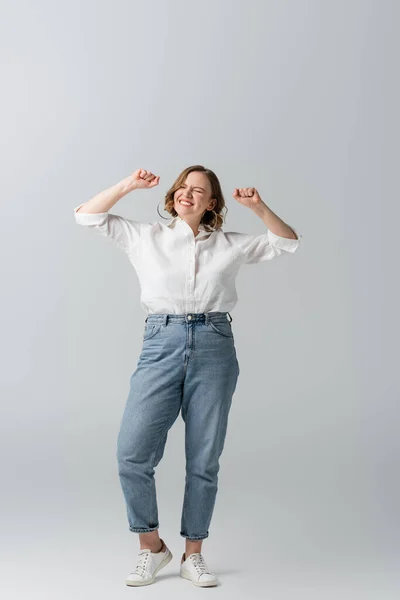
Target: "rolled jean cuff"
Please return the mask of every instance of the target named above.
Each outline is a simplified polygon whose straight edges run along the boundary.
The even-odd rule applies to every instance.
[[[186,538],[186,539],[195,541],[207,538],[209,535],[208,531],[206,534],[202,535],[194,536],[190,536],[181,531],[180,534],[181,536]]]
[[[159,529],[159,525],[156,526],[151,528],[139,528],[129,527],[129,529],[131,532],[140,533],[145,533],[153,531],[157,529]]]

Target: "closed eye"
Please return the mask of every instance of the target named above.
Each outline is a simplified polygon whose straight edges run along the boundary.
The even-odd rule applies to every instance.
[[[203,192],[201,191],[205,191],[201,188],[196,188],[197,190]],[[187,186],[183,184],[181,187],[185,187]]]

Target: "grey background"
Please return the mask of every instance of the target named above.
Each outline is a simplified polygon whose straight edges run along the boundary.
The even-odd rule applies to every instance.
[[[399,122],[398,1],[172,1],[2,2],[0,33],[2,56],[2,390],[1,419],[2,493],[2,586],[8,598],[118,598],[133,592],[124,586],[125,575],[133,569],[138,547],[137,534],[129,533],[115,456],[116,440],[131,375],[140,352],[144,313],[139,305],[139,280],[124,254],[112,244],[75,224],[72,209],[141,166],[161,176],[158,188],[130,193],[111,209],[117,214],[143,221],[159,220],[165,192],[181,170],[192,164],[205,164],[219,175],[229,210],[224,229],[255,233],[263,231],[264,223],[232,198],[233,188],[255,186],[271,209],[305,236],[297,253],[243,268],[237,280],[239,303],[231,313],[241,371],[231,410],[210,536],[203,544],[203,555],[223,584],[214,592],[221,597],[282,598],[395,598],[399,591],[399,443],[398,439],[399,359],[399,264],[398,154]],[[174,553],[173,562],[144,593],[183,598],[197,590],[177,575],[184,541],[179,532],[184,486],[184,426],[180,416],[170,431],[164,456],[156,472],[161,535]]]

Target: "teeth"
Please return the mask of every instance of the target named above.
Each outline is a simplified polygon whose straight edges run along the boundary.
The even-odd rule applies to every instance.
[[[192,204],[185,201],[181,201],[179,202],[185,205],[190,206],[192,205]]]

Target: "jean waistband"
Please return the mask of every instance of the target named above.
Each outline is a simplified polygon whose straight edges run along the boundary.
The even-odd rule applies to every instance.
[[[168,321],[180,323],[207,323],[210,321],[216,322],[229,320],[230,323],[232,321],[232,317],[229,312],[225,312],[215,311],[216,312],[198,313],[184,313],[180,314],[158,313],[151,313],[146,317],[145,322],[150,322],[159,323],[166,325]]]

